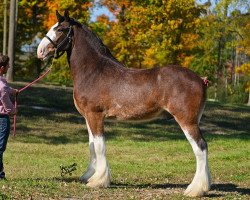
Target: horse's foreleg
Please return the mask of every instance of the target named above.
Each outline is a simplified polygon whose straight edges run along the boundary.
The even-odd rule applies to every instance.
[[[198,125],[194,125],[190,126],[187,126],[183,128],[182,128],[187,138],[191,145],[195,155],[196,159],[196,172],[194,177],[190,185],[186,189],[184,194],[188,196],[202,196],[209,190],[211,185],[211,181],[210,174],[208,166],[208,153],[207,144],[200,132]]]
[[[106,153],[105,140],[103,135],[94,136],[94,145],[96,156],[96,167],[94,175],[89,179],[87,185],[91,187],[108,187],[110,184],[110,180],[111,180],[110,176],[110,172],[107,160],[106,159]]]
[[[103,133],[104,132],[103,125],[103,118],[100,114],[91,113],[88,117],[87,119],[89,128],[92,134],[90,148],[94,157],[93,162],[94,160],[93,165],[89,164],[91,165],[89,173],[90,171],[92,176],[88,177],[87,181],[86,182],[88,187],[108,187],[110,184],[110,172],[108,164],[106,157],[106,150],[105,139]]]
[[[96,163],[96,156],[95,152],[94,145],[93,135],[91,130],[88,124],[87,120],[86,119],[87,130],[88,128],[89,140],[90,157],[90,163],[89,163],[87,171],[80,177],[80,181],[81,181],[85,183],[87,183],[90,177],[95,173]]]

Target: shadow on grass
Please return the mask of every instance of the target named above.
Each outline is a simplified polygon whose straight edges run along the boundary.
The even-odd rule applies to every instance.
[[[227,192],[234,193],[236,192],[242,195],[250,195],[250,189],[248,188],[241,188],[236,185],[237,184],[227,183],[222,184],[224,183],[220,184],[213,184],[211,188],[211,190],[213,190],[223,192]]]
[[[215,183],[217,184],[212,184],[211,188],[207,195],[204,196],[207,197],[222,197],[226,195],[228,195],[228,193],[232,193],[232,195],[236,193],[240,195],[250,195],[250,189],[248,188],[243,188],[239,187],[235,184],[229,183]],[[108,188],[113,189],[124,189],[128,188],[133,189],[170,189],[168,190],[175,189],[180,189],[184,191],[187,188],[188,184],[171,183],[161,184],[153,184],[149,183],[145,184],[140,184],[118,183],[112,182],[110,187]],[[19,179],[15,179],[11,181],[20,182],[27,182],[31,185],[39,186],[39,181],[42,185],[45,182],[49,182],[58,183],[62,182],[71,183],[82,183],[84,186],[84,183],[80,182],[79,177],[72,176],[68,176],[66,177],[61,177],[41,178],[37,178]]]
[[[224,194],[216,194],[215,192],[235,193],[237,193],[241,195],[250,195],[250,189],[246,188],[241,188],[234,184],[228,183],[220,184],[213,184],[211,188],[209,193],[205,196],[208,197],[217,197],[224,196]],[[150,189],[186,189],[188,185],[189,184],[178,184],[174,183],[160,184],[126,184],[112,183],[110,187],[115,189],[118,188],[123,188]]]
[[[56,135],[51,134],[47,134],[45,133],[47,132],[31,134],[34,132],[36,132],[43,128],[37,128],[28,129],[30,128],[26,128],[22,129],[22,131],[23,133],[25,129],[27,132],[30,131],[29,134],[24,133],[20,134],[19,134],[17,130],[17,135],[14,139],[14,140],[25,143],[34,143],[38,144],[40,143],[57,145],[66,144],[88,143],[88,137],[87,130],[82,130],[81,133],[79,131],[73,130],[72,131],[71,135],[69,134],[61,134],[61,135],[57,133]]]
[[[203,126],[205,131],[206,131],[207,128],[210,134],[219,130],[224,133],[229,134],[231,133],[229,132],[236,132],[234,131],[245,133],[247,134],[250,130],[250,107],[248,106],[225,105],[218,103],[211,102],[207,102],[207,103],[201,122]],[[213,126],[211,129],[211,125]]]
[[[18,105],[22,105],[27,107],[28,108],[32,106],[38,106],[52,108],[56,110],[68,111],[70,112],[73,108],[74,110],[73,95],[72,97],[73,92],[72,89],[68,89],[51,87],[39,86],[35,86],[37,87],[31,87],[28,89],[19,94],[18,99]],[[19,86],[15,87],[18,88],[22,88]],[[35,116],[38,113],[34,113]]]
[[[115,183],[111,183],[110,189],[111,188],[117,189],[120,188],[129,188],[144,189],[148,188],[155,189],[174,189],[178,188],[182,189],[187,187],[189,185],[187,184],[170,184],[172,183],[164,184],[131,184]]]

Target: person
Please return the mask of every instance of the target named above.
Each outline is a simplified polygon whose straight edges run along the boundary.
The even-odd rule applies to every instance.
[[[9,57],[5,55],[0,54],[0,180],[5,179],[5,175],[3,163],[3,154],[6,148],[7,143],[10,131],[10,120],[9,116],[12,115],[16,114],[17,111],[11,100],[11,95],[16,95],[18,91],[17,89],[14,89],[9,86],[4,76],[4,74],[6,74],[9,67]]]

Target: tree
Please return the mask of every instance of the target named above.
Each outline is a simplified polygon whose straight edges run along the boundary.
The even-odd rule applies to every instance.
[[[244,63],[244,64],[236,68],[236,73],[240,74],[244,76],[245,76],[246,80],[244,87],[245,87],[245,91],[248,92],[249,96],[248,94],[248,101],[247,105],[250,106],[250,62],[246,63]]]
[[[4,0],[3,7],[4,18],[3,29],[3,45],[2,43],[3,49],[3,54],[6,55],[7,51],[7,15],[8,17],[7,12],[7,0]]]
[[[6,77],[9,82],[12,82],[13,80],[13,70],[14,66],[15,52],[15,41],[16,23],[16,0],[11,0],[10,3],[10,11],[9,28],[9,32],[8,49],[8,54],[10,61],[9,60],[10,68],[8,70],[7,75]]]
[[[216,1],[217,3],[215,7],[211,12],[211,6],[208,6],[206,15],[202,16],[201,20],[202,20],[200,31],[200,36],[198,42],[198,48],[197,52],[193,58],[191,62],[191,68],[201,74],[208,76],[213,85],[215,89],[214,98],[218,100],[218,95],[226,99],[229,94],[228,87],[233,87],[229,84],[234,84],[235,82],[234,70],[237,64],[237,54],[239,46],[245,34],[243,34],[242,29],[245,26],[242,19],[243,14],[237,9],[243,3],[247,2],[243,0],[239,1],[229,0],[222,0],[220,1]]]
[[[244,85],[245,89],[245,91],[249,93],[248,98],[248,104],[250,107],[250,34],[249,36],[250,28],[250,14],[248,13],[245,14],[237,16],[240,18],[239,23],[242,25],[240,30],[241,40],[239,40],[239,42],[237,46],[237,49],[238,57],[241,57],[241,59],[237,58],[239,59],[237,61],[242,63],[244,63],[236,68],[236,73],[239,74],[243,75],[245,79]]]
[[[93,6],[91,0],[85,0],[81,1],[77,0],[70,1],[66,0],[54,0],[52,1],[46,0],[46,6],[48,10],[46,18],[44,22],[44,26],[47,28],[51,27],[57,20],[55,14],[56,10],[63,12],[67,9],[68,10],[70,11],[70,16],[76,19],[80,22],[83,23],[87,23],[89,20],[89,9]]]
[[[146,68],[157,66],[163,66],[169,64],[180,64],[184,63],[185,59],[193,50],[197,34],[196,30],[199,25],[200,21],[199,17],[204,10],[202,6],[197,6],[194,0],[183,1],[185,0],[178,1],[174,0],[166,1],[151,0],[143,1],[131,1],[125,0],[121,1],[115,0],[104,0],[99,3],[108,7],[111,12],[115,15],[117,20],[109,23],[106,26],[104,41],[112,50],[116,58],[129,67]],[[98,23],[102,23],[102,21],[98,21]]]

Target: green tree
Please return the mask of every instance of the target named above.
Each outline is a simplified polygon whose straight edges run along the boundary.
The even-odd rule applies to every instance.
[[[215,88],[214,97],[216,99],[220,98],[218,96],[225,98],[229,96],[231,92],[229,90],[235,82],[234,68],[240,63],[237,63],[237,56],[239,49],[239,45],[244,37],[242,30],[245,25],[244,21],[246,21],[241,19],[244,16],[238,8],[247,1],[242,0],[242,1],[227,0],[217,1],[215,8],[208,7],[207,15],[204,15],[201,19],[202,21],[200,31],[200,35],[199,39],[197,43],[198,49],[191,63],[191,68],[201,74],[208,76]]]
[[[190,55],[195,45],[194,44],[197,37],[197,32],[200,21],[199,17],[204,10],[202,6],[197,5],[194,0],[183,0],[179,1],[175,0],[165,1],[152,0],[144,1],[131,1],[125,0],[121,1],[115,0],[103,0],[100,4],[106,5],[115,16],[117,20],[107,24],[107,28],[105,32],[104,41],[112,50],[116,58],[129,67],[146,68],[157,66],[161,66],[169,64],[179,64],[184,63],[186,56]]]

